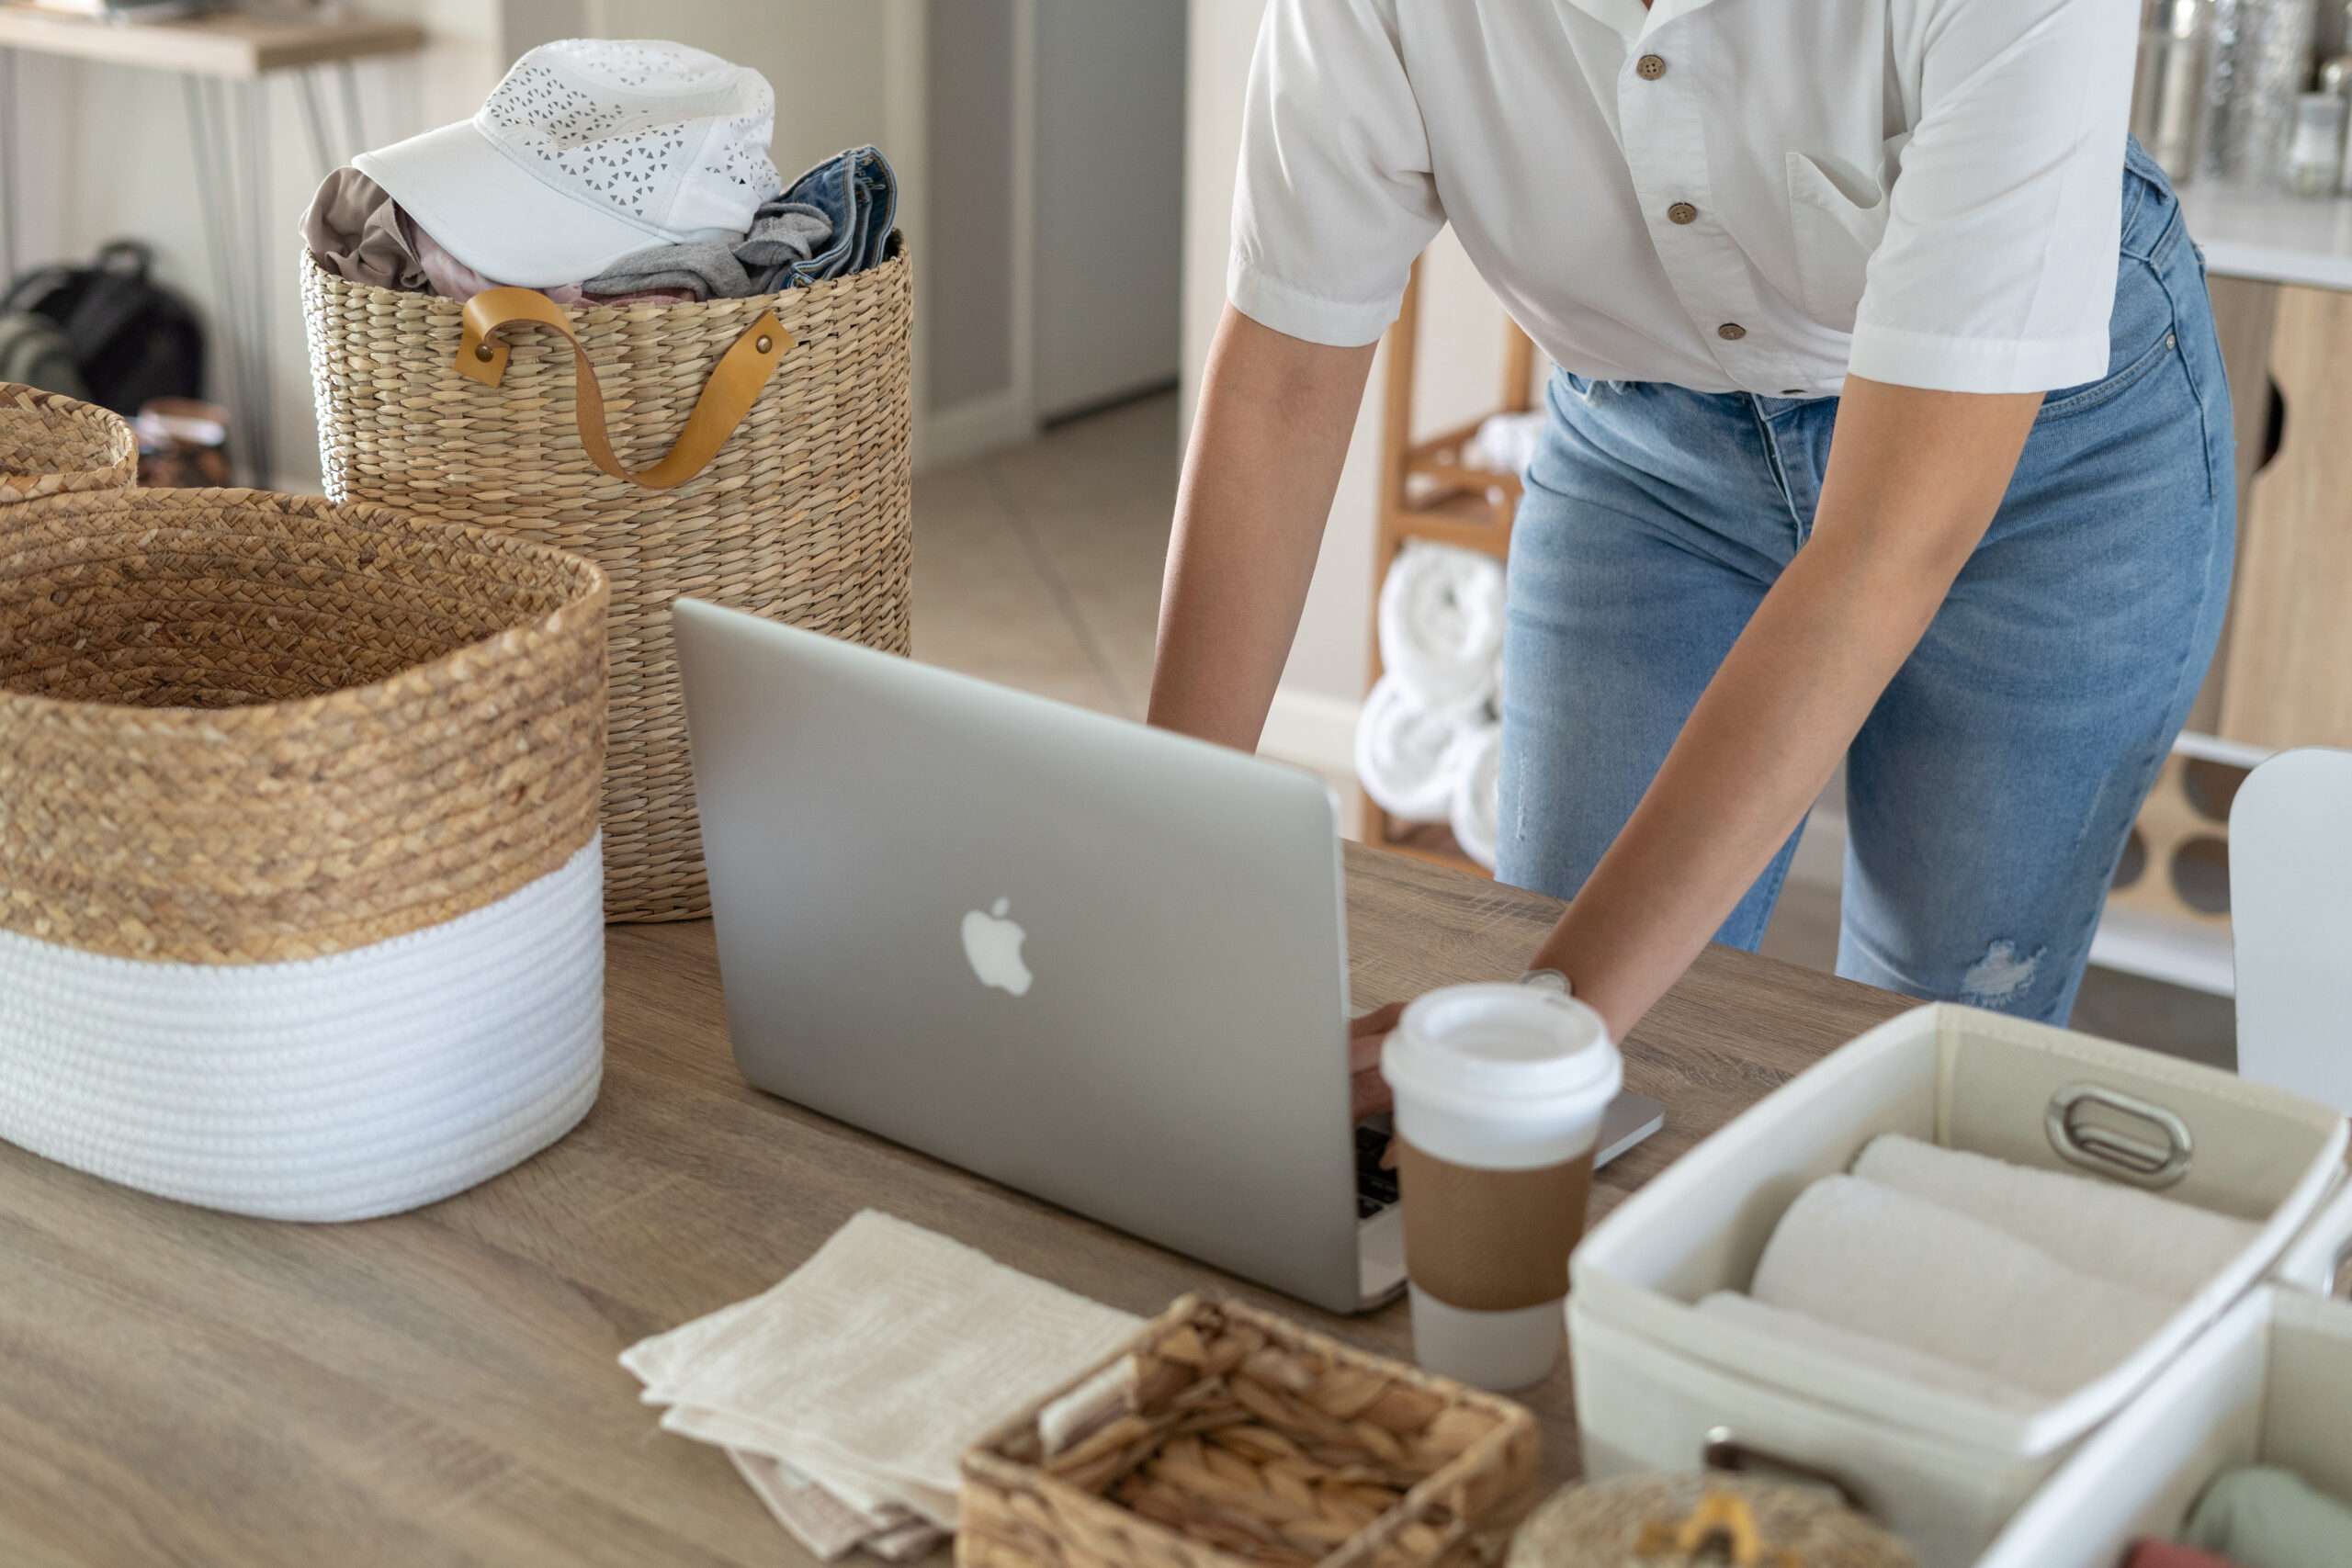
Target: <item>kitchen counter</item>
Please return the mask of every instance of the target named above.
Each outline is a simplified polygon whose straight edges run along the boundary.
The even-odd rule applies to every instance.
[[[2205,251],[2209,271],[2218,276],[2352,291],[2352,197],[2301,199],[2279,190],[2248,187],[2218,181],[2196,180],[2179,191],[2192,235]]]

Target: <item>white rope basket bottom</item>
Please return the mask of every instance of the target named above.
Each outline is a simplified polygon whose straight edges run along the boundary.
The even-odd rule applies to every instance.
[[[601,838],[594,838],[561,867],[492,904],[440,925],[323,958],[240,966],[149,962],[95,955],[14,933],[0,932],[0,1137],[83,1171],[185,1202],[274,1219],[342,1222],[394,1213],[444,1198],[506,1170],[562,1136],[594,1103],[602,1071],[604,945]]]

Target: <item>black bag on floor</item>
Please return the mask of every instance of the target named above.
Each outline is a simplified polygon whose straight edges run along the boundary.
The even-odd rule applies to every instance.
[[[104,246],[92,265],[47,265],[26,274],[12,286],[0,310],[23,310],[46,318],[61,330],[93,400],[129,416],[153,397],[201,397],[205,350],[203,332],[191,308],[179,295],[149,278],[153,253],[139,242],[118,240]]]
[[[47,318],[27,310],[0,311],[0,382],[19,384],[87,401],[91,396],[80,375],[76,360],[61,327]]]

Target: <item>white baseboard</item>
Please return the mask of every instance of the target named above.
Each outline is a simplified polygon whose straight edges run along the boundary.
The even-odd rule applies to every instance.
[[[1258,749],[1262,755],[1304,767],[1335,782],[1354,782],[1353,740],[1360,702],[1323,693],[1283,686],[1276,692]]]
[[[919,468],[958,461],[996,448],[1034,439],[1038,432],[1034,413],[1015,389],[1008,389],[929,412],[918,420],[915,439],[915,465]]]

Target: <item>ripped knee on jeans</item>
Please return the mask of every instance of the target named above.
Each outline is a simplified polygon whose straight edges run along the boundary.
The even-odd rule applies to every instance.
[[[1991,942],[1984,956],[1969,966],[1962,978],[1961,1000],[1971,1005],[1998,1009],[2016,1001],[2031,985],[2047,952],[2039,948],[2030,953],[2022,953],[2014,942],[2003,939]]]

